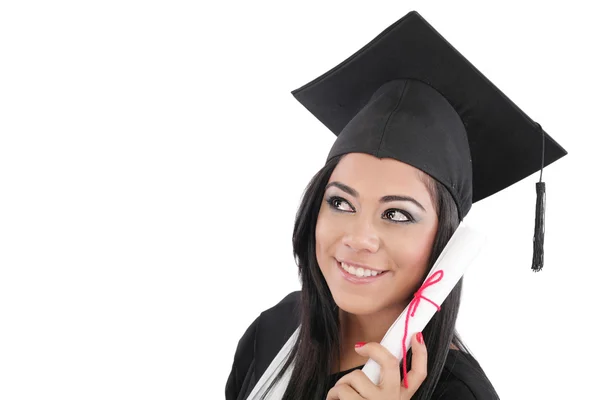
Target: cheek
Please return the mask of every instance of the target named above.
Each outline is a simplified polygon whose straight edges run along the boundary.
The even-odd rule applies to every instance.
[[[329,212],[322,207],[318,217],[315,232],[316,250],[318,258],[320,253],[329,251],[340,237],[340,231],[343,231],[341,224],[332,222],[332,217]]]
[[[317,255],[318,257],[323,249],[327,248],[327,243],[330,235],[327,230],[327,224],[321,212],[318,217],[316,226],[315,230],[315,234],[316,248]]]
[[[320,266],[321,262],[321,253],[323,248],[327,246],[324,245],[324,241],[327,235],[324,231],[324,223],[322,215],[322,211],[320,211],[317,221],[315,232],[315,247],[317,260]]]
[[[399,268],[403,269],[408,268],[420,270],[424,270],[427,266],[435,236],[435,230],[430,230],[425,232],[413,233],[408,237],[397,241],[398,245],[394,248],[392,257]]]

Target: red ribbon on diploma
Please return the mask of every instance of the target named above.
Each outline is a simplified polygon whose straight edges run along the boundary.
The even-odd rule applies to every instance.
[[[423,295],[425,289],[441,281],[444,275],[443,270],[438,270],[428,278],[414,295],[413,299],[410,303],[406,315],[406,320],[402,344],[403,350],[403,365],[404,387],[408,389],[407,368],[407,364],[406,357],[407,359],[406,340],[408,333],[409,318],[413,317],[420,303],[421,299],[425,300],[434,305],[439,312],[440,308],[441,307]]]

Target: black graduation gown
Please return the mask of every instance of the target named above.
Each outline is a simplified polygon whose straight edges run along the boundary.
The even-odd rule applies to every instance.
[[[299,312],[300,290],[289,294],[276,305],[260,314],[248,328],[239,341],[234,358],[232,368],[225,387],[226,400],[246,400],[259,379],[283,346],[299,325]],[[449,354],[432,400],[497,400],[498,396],[493,387],[478,363],[472,356],[457,350],[450,350]],[[330,376],[330,388],[334,385],[342,376],[360,367],[356,367]]]

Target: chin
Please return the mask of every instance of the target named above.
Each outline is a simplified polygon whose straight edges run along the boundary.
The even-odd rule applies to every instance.
[[[339,293],[332,290],[332,294],[335,304],[342,310],[348,313],[356,315],[367,315],[375,313],[380,309],[374,302],[369,299],[354,293]]]

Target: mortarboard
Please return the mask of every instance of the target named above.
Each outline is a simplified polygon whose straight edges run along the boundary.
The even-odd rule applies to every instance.
[[[416,12],[411,11],[346,60],[319,77],[292,92],[293,96],[337,136],[327,159],[353,152],[367,153],[380,158],[392,158],[416,167],[436,179],[448,189],[456,202],[461,220],[467,215],[473,203],[492,195],[536,172],[568,153],[480,72]],[[543,266],[545,184],[541,181],[536,185],[537,193],[533,270],[538,272]]]

